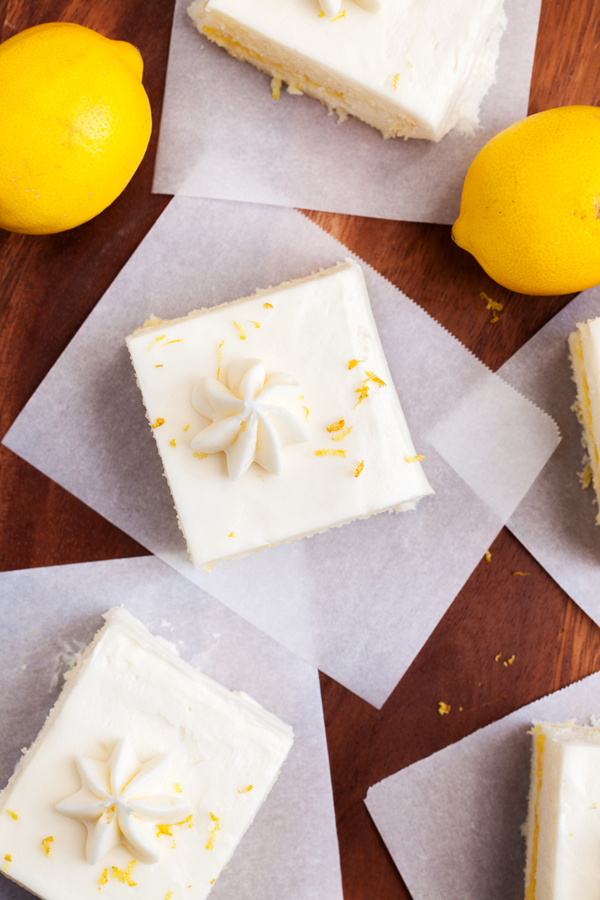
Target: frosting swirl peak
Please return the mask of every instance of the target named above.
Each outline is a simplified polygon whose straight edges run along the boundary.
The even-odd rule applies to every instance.
[[[272,398],[283,388],[298,387],[300,382],[288,374],[278,373],[266,377],[265,363],[258,359],[239,359],[229,365],[226,385],[214,378],[206,376],[199,379],[192,392],[192,404],[199,413],[212,420],[212,424],[200,432],[191,442],[191,449],[203,453],[226,452],[229,476],[234,480],[243,475],[254,461],[272,475],[281,473],[281,448],[287,444],[303,442],[309,439],[303,427],[290,411],[271,403]]]

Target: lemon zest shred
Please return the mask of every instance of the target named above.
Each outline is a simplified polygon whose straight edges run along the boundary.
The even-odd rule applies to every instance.
[[[323,450],[319,450],[315,451],[315,456],[339,456],[345,459],[346,451],[341,449],[325,449]]]
[[[207,850],[212,850],[214,847],[214,842],[217,831],[221,829],[220,821],[219,817],[215,816],[211,811],[210,814],[211,819],[215,824],[211,831],[206,847]]]
[[[336,441],[340,441],[350,434],[353,429],[353,426],[349,426],[349,427],[345,429],[338,434],[332,436],[332,440]]]
[[[137,886],[137,883],[133,881],[132,877],[131,877],[136,866],[136,860],[131,860],[126,870],[119,870],[117,866],[112,866],[112,878],[130,886]]]
[[[154,423],[152,423],[152,428],[155,429],[163,425],[165,422],[164,418],[160,417],[156,419]]]
[[[7,810],[9,809],[5,810],[6,814],[10,816],[14,821],[18,820],[18,816],[16,813],[11,810]]]
[[[239,335],[241,340],[245,340],[246,336],[240,324],[234,321],[234,323],[233,323],[238,330],[239,331]]]
[[[243,788],[238,788],[238,793],[243,794],[248,792],[252,790],[253,789],[253,785],[251,784]]]
[[[376,383],[379,387],[383,387],[387,384],[374,373],[365,369],[365,373],[369,379]]]
[[[360,387],[356,389],[355,393],[359,394],[358,400],[354,408],[355,408],[365,399],[366,399],[369,393],[369,387],[367,383],[367,378]]]
[[[486,310],[492,311],[492,315],[490,319],[490,323],[493,324],[499,321],[499,314],[504,308],[503,304],[494,300],[488,296],[485,292],[481,292],[479,296],[481,300],[486,301]]]
[[[438,701],[438,712],[441,716],[449,714],[451,711],[451,705],[446,703],[442,701]]]
[[[175,439],[173,439],[170,441],[170,445],[173,447],[177,447]]]
[[[200,459],[204,459],[208,457],[209,454],[206,453],[202,453],[194,452],[193,456],[196,458]]]
[[[335,16],[335,17],[331,19],[332,22],[336,21],[344,17],[345,17],[345,10],[342,10],[342,11]]]
[[[364,460],[361,460],[358,464],[355,470],[354,475],[356,478],[360,475],[364,468]]]
[[[273,309],[273,304],[266,302],[263,304],[264,308],[268,308]]]
[[[344,418],[340,418],[339,420],[326,428],[328,433],[339,431],[344,428],[345,424]]]
[[[220,375],[221,366],[222,358],[222,348],[224,344],[225,340],[222,340],[219,345],[218,350],[218,362],[217,377],[217,381],[219,381]]]
[[[102,874],[99,878],[98,881],[98,886],[99,884],[98,890],[100,891],[102,886],[108,883],[108,872],[107,868],[105,868]]]
[[[179,783],[174,783],[173,786],[176,793],[182,793],[182,789]]]
[[[490,563],[492,559],[492,555],[489,549],[485,551],[485,557],[486,563]]]
[[[155,339],[148,349],[149,352],[152,348],[153,348],[155,344],[163,340],[166,336],[166,334],[163,334]]]
[[[53,836],[50,836],[42,840],[42,844],[44,851],[46,857],[49,858],[51,849],[50,844],[54,842]]]
[[[405,455],[404,460],[407,463],[421,462],[424,458],[424,455],[417,455],[409,457]]]

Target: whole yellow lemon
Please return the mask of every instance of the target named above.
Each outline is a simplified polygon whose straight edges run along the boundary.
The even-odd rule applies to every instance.
[[[487,273],[500,284],[516,292],[538,295],[572,293],[600,283],[600,108],[589,106],[571,106],[541,112],[516,123],[494,137],[476,156],[467,174],[463,189],[460,214],[452,229],[452,236],[458,245],[473,254]]]
[[[92,218],[108,206],[125,188],[144,156],[151,133],[151,113],[148,98],[141,82],[143,63],[139,51],[127,42],[109,40],[92,30],[72,23],[50,23],[26,29],[0,45],[0,228],[28,234],[47,234],[70,229]]]

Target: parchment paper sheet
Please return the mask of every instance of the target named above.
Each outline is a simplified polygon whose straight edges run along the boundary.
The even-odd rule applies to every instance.
[[[438,144],[420,140],[384,140],[378,132],[362,122],[350,119],[341,125],[317,100],[282,93],[279,101],[272,100],[268,76],[230,56],[198,33],[185,11],[191,0],[176,0],[154,187],[156,192],[256,202],[412,221],[452,223],[458,214],[463,181],[469,165],[481,147],[500,130],[526,116],[541,0],[505,0],[508,26],[502,39],[496,82],[484,100],[480,116],[481,128],[471,137],[450,133]]]
[[[368,789],[366,805],[414,900],[521,900],[524,893],[525,842],[519,831],[527,816],[531,738],[527,734],[533,720],[565,721],[577,717],[580,724],[588,724],[588,718],[600,712],[600,672],[585,679],[519,710],[435,754],[400,771]]]
[[[502,376],[519,390],[523,391],[552,415],[559,425],[563,438],[560,446],[508,523],[508,527],[540,563],[583,610],[600,624],[600,528],[594,523],[597,510],[593,488],[582,490],[577,474],[582,468],[583,449],[581,442],[581,428],[571,407],[576,399],[576,388],[571,376],[567,339],[578,323],[600,315],[600,287],[595,287],[581,294],[559,313],[526,344],[499,370]]]
[[[7,434],[4,443],[239,614],[373,704],[382,705],[556,446],[559,437],[552,421],[483,366],[461,344],[373,270],[365,268],[366,280],[383,345],[418,452],[425,454],[424,468],[437,494],[422,501],[415,512],[377,516],[289,545],[284,545],[216,566],[207,574],[195,570],[189,562],[123,337],[152,313],[169,318],[198,307],[226,301],[333,264],[349,256],[346,249],[295,210],[176,197],[117,278]]]
[[[244,690],[294,728],[295,743],[275,787],[210,896],[221,900],[342,900],[341,874],[326,741],[318,677],[314,668],[302,661],[171,570],[154,557],[131,559],[19,571],[0,574],[0,610],[3,618],[0,636],[0,787],[4,787],[24,747],[35,738],[62,686],[62,673],[74,662],[73,655],[90,641],[103,622],[99,615],[112,606],[123,605],[152,631],[175,643],[183,659],[232,690]],[[0,900],[25,900],[32,895],[0,877]]]

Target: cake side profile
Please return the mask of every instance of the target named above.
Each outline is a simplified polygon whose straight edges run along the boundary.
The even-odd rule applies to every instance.
[[[198,31],[239,59],[247,62],[272,76],[273,97],[279,97],[280,85],[285,82],[291,94],[305,93],[321,101],[341,118],[351,115],[379,130],[384,137],[423,138],[437,142],[454,127],[468,132],[477,126],[479,105],[494,81],[500,41],[506,23],[502,0],[457,0],[452,5],[438,0],[386,0],[380,3],[361,4],[348,0],[339,13],[331,18],[321,11],[317,0],[252,0],[195,0],[187,10]]]
[[[600,839],[600,727],[578,726],[573,722],[562,724],[537,722],[532,730],[531,780],[528,817],[525,827],[527,848],[525,900],[595,900],[600,894],[600,859],[597,852]]]
[[[583,488],[593,483],[597,501],[600,496],[600,456],[599,452],[600,440],[600,317],[578,325],[578,330],[569,335],[569,347],[573,376],[577,389],[577,398],[573,408],[582,427],[582,443],[586,453],[584,460],[584,469],[580,476]],[[596,522],[600,525],[600,510],[596,515]]]
[[[192,889],[194,897],[205,898],[231,857],[279,774],[294,740],[291,729],[244,694],[229,691],[182,661],[169,643],[150,634],[142,623],[121,608],[105,614],[106,623],[66,677],[66,684],[37,738],[24,755],[0,798],[0,860],[5,875],[44,900],[91,900],[100,892],[109,900],[122,897],[123,885],[138,887],[140,897],[177,897]]]
[[[411,510],[431,490],[421,466],[383,353],[360,266],[349,260],[333,268],[220,306],[196,311],[183,318],[150,324],[131,335],[127,342],[150,423],[193,563],[200,567],[315,534],[379,512]]]

